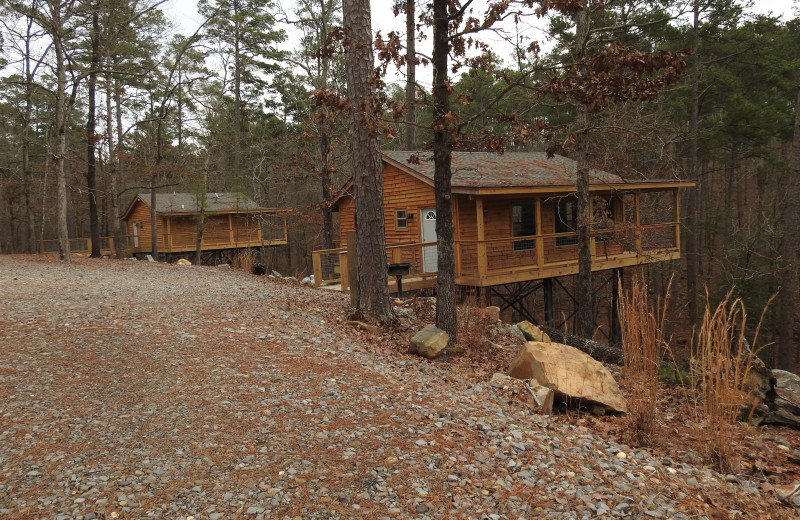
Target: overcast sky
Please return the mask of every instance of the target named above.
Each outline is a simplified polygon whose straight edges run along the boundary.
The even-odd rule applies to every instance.
[[[164,8],[166,14],[176,25],[177,32],[187,35],[192,34],[201,23],[201,19],[196,8],[197,0],[169,0]],[[396,18],[392,11],[392,6],[395,0],[372,0],[371,4],[372,8],[373,31],[380,31],[384,35],[393,30],[404,31],[404,14]],[[770,13],[782,16],[784,20],[791,18],[797,9],[799,0],[753,0],[753,5],[750,11],[757,14],[766,14]],[[523,29],[523,37],[529,40],[543,41],[544,36],[541,30],[532,25]],[[498,36],[482,35],[483,40],[496,42],[495,48],[501,49],[505,45]],[[294,0],[276,0],[276,4],[291,12],[294,5]],[[418,81],[424,82],[426,73],[421,69],[418,73]],[[479,6],[488,4],[489,0],[475,0],[474,4]],[[418,45],[418,52],[424,52],[424,45]],[[291,45],[291,33],[289,45]]]

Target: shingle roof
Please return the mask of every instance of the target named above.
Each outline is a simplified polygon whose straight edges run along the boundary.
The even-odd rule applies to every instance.
[[[230,192],[226,193],[206,193],[205,212],[235,212],[260,211],[265,209],[254,202],[241,193]],[[192,193],[158,193],[156,197],[156,213],[198,213],[199,211],[196,195]],[[138,197],[149,206],[151,200],[150,193],[139,193]]]
[[[507,152],[503,154],[484,152],[452,152],[452,188],[497,188],[574,185],[576,181],[577,162],[562,156],[547,157],[547,154],[539,152]],[[434,177],[433,154],[428,152],[389,151],[382,153],[388,158],[419,173],[432,181]],[[615,174],[593,169],[590,172],[590,184],[616,184],[625,182],[622,178]],[[419,163],[409,163],[409,158],[413,155],[419,157]]]

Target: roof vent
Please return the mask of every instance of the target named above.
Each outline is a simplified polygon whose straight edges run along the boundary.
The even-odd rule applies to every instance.
[[[218,199],[219,197],[218,193],[214,193],[214,198]]]
[[[181,209],[185,209],[185,205],[183,203],[181,206]]]

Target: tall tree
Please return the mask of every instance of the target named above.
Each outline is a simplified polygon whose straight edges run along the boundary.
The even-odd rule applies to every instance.
[[[780,324],[777,363],[778,368],[794,372],[797,360],[797,353],[794,347],[794,334],[797,308],[798,276],[798,247],[800,223],[800,70],[798,70],[798,77],[797,96],[795,104],[795,117],[792,150],[791,170],[786,189],[786,205],[784,209],[784,222],[783,229],[780,304]]]
[[[284,54],[275,46],[286,38],[284,32],[276,29],[272,13],[273,5],[271,0],[200,0],[198,7],[199,13],[208,19],[208,37],[216,41],[225,57],[224,61],[230,64],[232,78],[233,110],[233,158],[232,167],[234,174],[239,175],[242,169],[243,143],[242,145],[244,107],[251,97],[260,93],[265,84],[263,74],[277,71],[275,62]]]
[[[431,60],[433,79],[430,107],[433,113],[432,132],[432,143],[427,143],[433,150],[434,172],[434,189],[436,202],[437,264],[437,295],[436,326],[448,333],[451,342],[457,342],[457,322],[455,280],[455,252],[452,195],[452,151],[457,148],[502,151],[505,144],[519,135],[513,132],[502,135],[485,131],[479,140],[462,140],[462,136],[469,132],[473,123],[495,107],[500,100],[528,77],[532,71],[525,71],[513,77],[497,70],[497,63],[489,45],[477,35],[483,31],[495,31],[499,22],[508,17],[523,15],[519,11],[511,9],[513,3],[528,7],[530,2],[500,2],[493,4],[479,17],[473,16],[471,1],[434,0],[426,5],[426,10],[420,17],[433,27]],[[451,103],[454,92],[450,75],[465,68],[482,68],[506,80],[506,85],[495,96],[466,119],[460,120]],[[384,60],[393,60],[401,67],[411,59],[398,34],[390,33],[386,42],[382,42],[381,55]],[[458,100],[459,104],[470,104],[469,96],[461,96]],[[508,121],[515,119],[515,114],[501,114]],[[413,108],[416,103],[405,103],[405,109]],[[412,60],[428,61],[417,54]]]
[[[100,3],[96,1],[90,5],[91,27],[89,39],[90,45],[90,59],[88,81],[88,98],[86,132],[87,146],[87,184],[89,211],[91,248],[90,257],[97,258],[101,257],[98,205],[99,194],[96,183],[96,167],[97,163],[96,146],[96,105],[97,82],[101,57],[100,26],[99,21]]]
[[[404,7],[406,18],[406,74],[405,97],[406,110],[405,115],[405,150],[415,150],[416,104],[416,93],[417,89],[416,78],[416,33],[415,0],[406,0]]]
[[[554,78],[539,85],[558,101],[567,101],[574,106],[576,113],[575,123],[566,145],[553,146],[550,150],[572,152],[577,162],[577,200],[578,210],[577,227],[579,260],[578,287],[581,297],[577,317],[578,330],[583,336],[591,338],[595,332],[591,253],[592,227],[592,213],[589,195],[589,138],[599,129],[592,124],[593,115],[602,112],[612,103],[620,104],[633,101],[650,101],[656,99],[663,87],[677,82],[685,66],[682,54],[663,50],[651,49],[651,42],[644,38],[637,42],[635,36],[656,25],[665,25],[671,17],[662,11],[642,10],[645,6],[632,2],[609,4],[599,0],[583,0],[578,2],[568,1],[542,4],[547,8],[553,8],[572,19],[575,27],[574,33],[562,33],[562,41],[568,42],[570,51],[566,61],[559,60],[554,69]],[[560,19],[561,28],[567,28]]]
[[[341,98],[345,93],[344,61],[340,42],[332,37],[341,23],[341,2],[337,0],[298,0],[294,14],[287,18],[288,22],[301,31],[300,47],[286,57],[286,61],[294,66],[295,71],[283,71],[278,89],[302,132],[304,141],[310,134],[315,137],[314,151],[297,154],[298,167],[303,171],[313,171],[319,179],[321,186],[321,204],[322,222],[321,245],[325,250],[333,247],[334,226],[333,217],[333,203],[336,190],[335,175],[338,169],[337,149],[345,147],[346,143],[343,135],[346,130],[343,112],[337,107],[323,101],[330,97]]]
[[[391,313],[388,296],[388,280],[385,255],[385,228],[383,208],[383,191],[378,119],[381,113],[376,105],[372,86],[375,76],[371,28],[371,13],[369,0],[343,0],[343,24],[345,36],[347,86],[351,107],[350,123],[352,143],[356,232],[356,246],[358,262],[358,279],[353,282],[358,284],[359,306],[370,316],[376,319],[387,319]]]
[[[71,256],[67,218],[68,202],[66,162],[67,148],[67,133],[70,107],[74,101],[78,84],[77,80],[73,81],[71,87],[72,92],[68,91],[69,83],[68,74],[70,47],[74,34],[74,25],[78,5],[76,0],[43,0],[42,5],[32,5],[33,9],[28,10],[26,5],[23,12],[27,11],[28,16],[32,16],[52,40],[53,55],[53,65],[56,81],[53,97],[54,103],[54,131],[56,142],[52,158],[55,167],[57,188],[57,233],[60,258],[64,261],[71,262]]]
[[[436,202],[436,232],[438,240],[437,255],[438,263],[436,321],[437,327],[447,332],[453,342],[457,341],[457,320],[456,309],[454,232],[452,198],[452,147],[451,136],[455,122],[450,109],[450,89],[448,73],[448,57],[450,50],[449,34],[451,22],[450,4],[449,0],[433,0],[432,8],[433,30],[433,52],[432,56],[433,78],[432,90],[434,119],[433,126],[434,187]]]
[[[25,223],[25,250],[29,253],[35,253],[37,249],[37,237],[34,204],[34,179],[31,160],[33,115],[34,111],[34,95],[39,86],[35,82],[38,71],[44,62],[44,56],[50,51],[50,45],[40,46],[44,32],[36,26],[32,11],[36,6],[36,0],[30,2],[30,10],[20,13],[11,5],[3,5],[3,28],[10,46],[17,55],[10,63],[19,66],[21,74],[7,76],[3,79],[9,86],[7,93],[15,91],[14,85],[18,84],[22,87],[21,98],[22,107],[19,114],[20,144],[19,148],[21,173],[23,182]],[[16,24],[18,14],[22,15],[22,24]]]

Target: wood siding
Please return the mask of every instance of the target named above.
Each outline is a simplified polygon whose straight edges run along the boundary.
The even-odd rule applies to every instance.
[[[576,234],[556,235],[556,210],[559,198],[566,195],[545,194],[475,196],[456,193],[453,198],[455,219],[456,275],[462,284],[483,286],[572,274],[577,270],[578,245],[562,242]],[[648,218],[639,228],[638,201],[643,192],[612,193],[593,193],[594,197],[613,198],[613,217],[595,226],[592,247],[594,269],[599,270],[679,258],[676,236],[678,211],[670,202],[677,199],[672,190],[649,194]],[[386,224],[387,262],[410,262],[413,273],[421,273],[421,209],[435,207],[434,188],[394,166],[384,163],[384,213]],[[516,204],[532,204],[535,208],[535,238],[521,239],[513,237],[512,208]],[[346,248],[346,231],[354,229],[354,199],[350,195],[339,202],[341,243]],[[406,229],[397,229],[396,210],[405,210],[408,217]],[[606,207],[606,203],[597,201],[597,209]],[[597,221],[602,220],[602,214],[598,214]],[[415,244],[405,247],[399,244]]]

